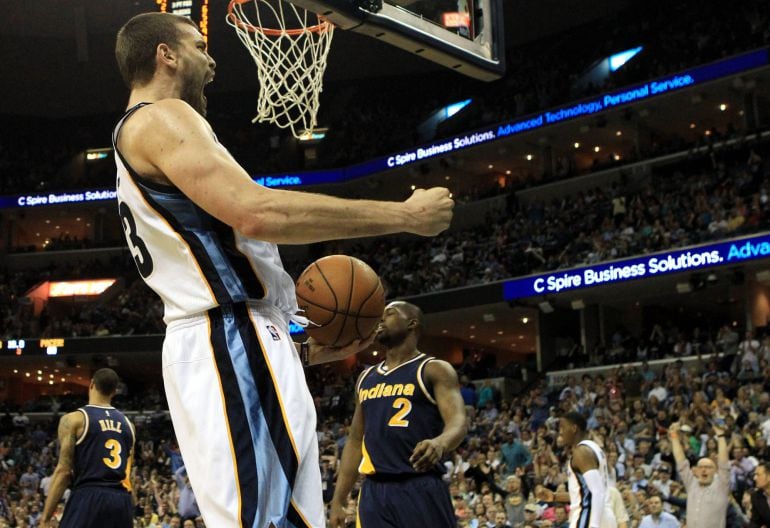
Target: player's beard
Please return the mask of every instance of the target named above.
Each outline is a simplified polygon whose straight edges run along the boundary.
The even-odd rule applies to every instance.
[[[384,327],[381,331],[377,332],[375,336],[376,341],[390,349],[394,348],[404,342],[408,334],[408,330],[398,331],[395,332]]]
[[[207,100],[203,92],[206,82],[205,78],[203,79],[196,79],[186,83],[180,98],[189,104],[200,114],[204,117],[206,117],[207,109]]]

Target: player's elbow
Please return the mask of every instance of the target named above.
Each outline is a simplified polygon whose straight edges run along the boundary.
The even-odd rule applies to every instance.
[[[271,227],[271,221],[269,213],[261,212],[249,212],[244,214],[238,215],[233,223],[236,230],[244,236],[251,239],[264,241],[273,242],[273,235]]]
[[[59,465],[56,466],[56,467],[52,476],[53,478],[61,481],[65,483],[65,485],[69,483],[72,475],[72,471],[70,467]]]

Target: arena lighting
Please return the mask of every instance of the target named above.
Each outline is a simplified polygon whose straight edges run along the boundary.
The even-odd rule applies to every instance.
[[[676,291],[681,294],[688,293],[689,293],[693,290],[692,286],[690,282],[682,282],[676,284]]]
[[[100,295],[117,281],[114,279],[101,279],[99,280],[63,281],[50,282],[48,296],[52,297],[91,296]]]
[[[444,108],[445,120],[455,115],[472,102],[472,99],[467,99],[462,101],[448,105]]]
[[[585,308],[586,306],[583,300],[581,299],[577,299],[572,301],[571,302],[571,308],[574,310],[581,310]]]
[[[89,149],[85,151],[86,161],[94,161],[104,159],[108,157],[112,150],[111,148],[101,148],[97,149]]]
[[[612,55],[608,58],[611,72],[614,72],[621,68],[625,64],[643,50],[643,45],[638,47],[634,48],[621,52]]]
[[[326,133],[328,132],[328,128],[324,127],[325,128],[315,128],[312,133],[306,131],[299,136],[299,141],[304,142],[315,141],[319,141],[325,138]]]
[[[451,28],[461,28],[459,27],[469,28],[471,25],[470,14],[467,12],[444,12],[442,15],[442,20],[444,27]]]
[[[764,285],[770,285],[770,270],[763,270],[756,273],[755,277],[757,281],[758,282]]]
[[[542,302],[538,303],[538,305],[541,311],[545,314],[553,313],[555,310],[552,304],[547,301]]]

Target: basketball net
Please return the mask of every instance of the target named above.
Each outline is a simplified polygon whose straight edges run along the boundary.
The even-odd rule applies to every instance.
[[[256,63],[260,87],[257,114],[251,122],[272,123],[281,128],[290,128],[296,139],[310,136],[317,125],[317,115],[323,78],[335,26],[323,18],[282,0],[229,0],[227,23],[234,27],[238,36]],[[256,9],[248,8],[253,14],[251,19],[246,15],[247,3]],[[270,29],[266,25],[276,25]]]

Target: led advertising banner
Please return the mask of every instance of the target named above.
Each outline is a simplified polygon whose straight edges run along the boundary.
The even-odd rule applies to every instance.
[[[298,173],[253,176],[256,182],[267,187],[298,187],[342,182],[421,162],[435,157],[462,150],[517,134],[535,130],[562,122],[599,113],[680,90],[768,65],[768,49],[762,49],[729,58],[683,72],[603,94],[591,98],[520,118],[514,121],[499,124],[398,152],[344,168]],[[0,208],[18,208],[88,202],[115,199],[115,190],[95,189],[84,191],[65,193],[40,193],[16,196],[0,197]]]
[[[745,261],[770,257],[770,232],[752,237],[687,248],[587,266],[555,271],[551,273],[534,275],[510,280],[503,284],[504,300],[508,301],[541,295],[547,295],[604,285],[658,276],[685,271],[693,271],[728,264],[738,264]]]

